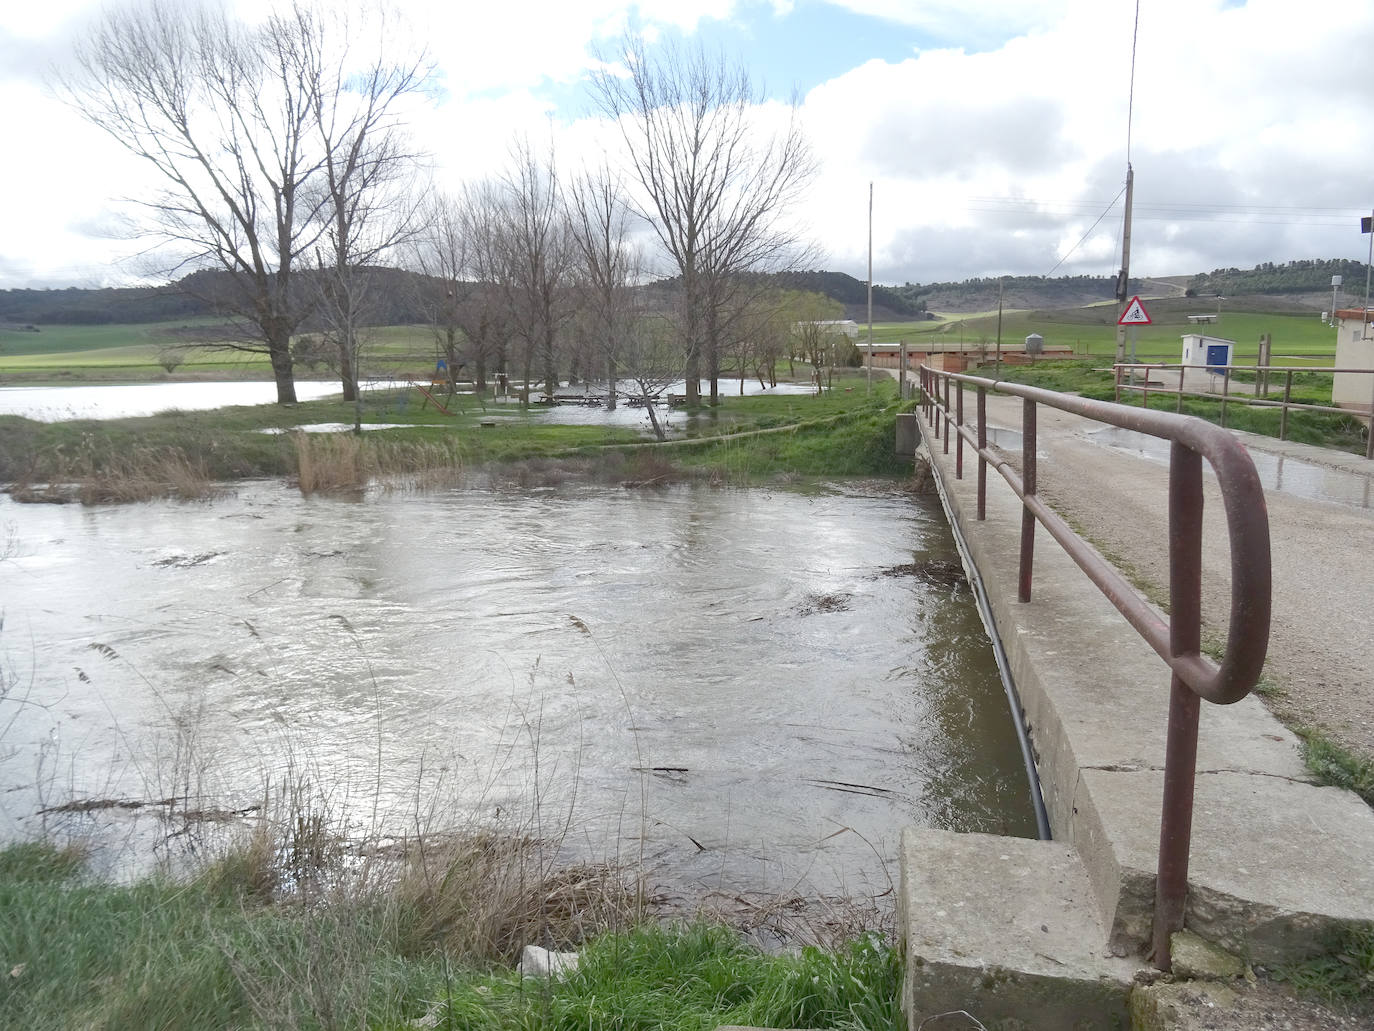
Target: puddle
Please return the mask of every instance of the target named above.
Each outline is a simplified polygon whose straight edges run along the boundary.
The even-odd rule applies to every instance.
[[[1373,467],[1370,474],[1358,473],[1251,449],[1250,454],[1264,489],[1307,499],[1332,503],[1360,509],[1369,509],[1374,496],[1372,489]],[[1145,434],[1116,427],[1106,427],[1084,435],[1097,444],[1165,465],[1169,462],[1170,445],[1167,441]]]

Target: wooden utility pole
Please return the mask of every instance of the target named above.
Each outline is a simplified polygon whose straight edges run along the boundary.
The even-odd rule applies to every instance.
[[[999,280],[999,297],[997,331],[996,371],[995,374],[996,378],[1000,378],[1001,365],[1002,359],[1002,335],[1003,313],[1003,295],[1004,283]]]
[[[1117,300],[1122,306],[1118,312],[1119,316],[1124,316],[1130,295],[1129,279],[1131,231],[1133,191],[1133,169],[1128,162],[1125,199],[1122,257],[1122,265],[1117,290]],[[1116,350],[1116,364],[1122,364],[1125,358],[1126,327],[1119,322],[1117,327]]]
[[[872,296],[873,291],[872,270],[872,222],[873,200],[873,183],[870,181],[870,190],[868,220],[868,272],[867,295],[868,349],[866,366],[867,372],[867,392],[872,394],[873,332],[873,319]]]

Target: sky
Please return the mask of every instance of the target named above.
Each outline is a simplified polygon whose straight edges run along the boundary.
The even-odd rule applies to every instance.
[[[880,284],[923,283],[1002,275],[1112,275],[1119,268],[1127,161],[1134,168],[1132,275],[1164,276],[1306,258],[1367,257],[1370,237],[1360,235],[1359,218],[1374,209],[1374,4],[1331,0],[1138,0],[1111,0],[393,0],[433,58],[442,90],[412,113],[412,136],[429,155],[432,187],[447,190],[502,171],[516,136],[551,140],[563,170],[603,160],[609,128],[596,111],[587,78],[632,29],[656,45],[699,42],[745,64],[769,95],[764,124],[795,97],[820,170],[793,215],[817,249],[813,265],[867,279],[869,186],[871,182],[873,280]],[[0,288],[110,285],[139,281],[147,242],[128,238],[128,202],[150,189],[146,169],[57,98],[47,84],[102,6],[86,0],[0,5]],[[275,0],[225,0],[242,18],[258,18]]]

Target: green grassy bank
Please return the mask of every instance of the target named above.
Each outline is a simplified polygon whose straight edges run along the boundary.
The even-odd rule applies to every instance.
[[[512,969],[510,952],[456,948],[457,928],[438,928],[425,907],[434,900],[415,892],[404,878],[362,891],[266,898],[241,874],[242,859],[224,858],[187,882],[153,878],[122,887],[86,877],[79,853],[24,843],[0,850],[0,960],[0,1026],[31,1029],[228,1028],[359,1028],[522,1029],[593,1029],[709,1031],[722,1024],[894,1031],[901,1026],[897,950],[868,934],[830,951],[812,947],[789,955],[765,955],[724,925],[640,923],[570,941],[560,931],[553,944],[582,947],[579,969],[560,981],[523,979]],[[453,910],[449,919],[461,924],[465,914]]]
[[[16,417],[0,417],[0,478],[20,500],[121,501],[157,496],[200,497],[227,480],[262,477],[290,477],[306,490],[353,489],[381,480],[452,482],[466,473],[504,463],[570,461],[609,478],[639,480],[687,476],[741,484],[780,476],[899,475],[906,467],[892,455],[895,385],[884,377],[869,394],[862,377],[850,377],[822,395],[730,397],[694,416],[685,434],[692,444],[659,451],[652,459],[637,454],[652,442],[631,428],[550,424],[517,405],[491,405],[468,399],[455,404],[452,417],[439,413],[415,391],[388,392],[366,403],[363,422],[400,425],[360,435],[292,433],[291,428],[317,423],[352,423],[353,406],[337,401],[227,408],[209,412],[172,412],[144,418],[43,423]]]

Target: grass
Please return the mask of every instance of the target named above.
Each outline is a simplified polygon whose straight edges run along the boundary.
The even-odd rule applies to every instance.
[[[1349,927],[1337,935],[1324,955],[1297,964],[1287,965],[1275,971],[1275,978],[1289,984],[1300,994],[1316,998],[1328,1004],[1359,1013],[1374,1016],[1374,927]]]
[[[830,1027],[869,1031],[901,1029],[899,955],[894,948],[866,936],[837,951],[806,948],[798,955],[769,956],[747,945],[727,928],[700,924],[673,928],[644,927],[629,934],[604,936],[584,949],[577,972],[537,993],[513,978],[472,980],[461,985],[442,1012],[451,1026],[481,1031],[511,1028],[544,1029],[618,1029],[622,1031],[709,1031],[726,1024],[762,1027]]]
[[[1374,807],[1374,759],[1361,758],[1318,731],[1310,728],[1296,730],[1302,741],[1302,754],[1306,767],[1323,784],[1340,787],[1355,792],[1367,803]]]
[[[1069,361],[1046,361],[1024,366],[1003,366],[1000,376],[1003,380],[1074,393],[1101,400],[1114,400],[1114,375],[1092,359]],[[1295,410],[1289,412],[1286,440],[1360,454],[1365,453],[1367,428],[1364,420],[1354,415]],[[1278,438],[1281,427],[1281,411],[1277,408],[1256,408],[1232,401],[1225,406],[1226,427]],[[1318,373],[1296,373],[1290,399],[1296,403],[1331,405],[1331,375]],[[1185,396],[1180,411],[1219,425],[1222,421],[1222,402],[1215,400]],[[1151,410],[1178,411],[1176,395],[1152,391],[1147,400]],[[1138,392],[1123,392],[1122,403],[1140,406],[1143,396]],[[1276,390],[1271,379],[1270,399],[1282,398],[1282,377]],[[993,371],[985,366],[977,373],[990,376]]]
[[[466,473],[497,464],[575,459],[585,469],[605,464],[604,474],[619,479],[625,459],[612,450],[639,447],[647,441],[631,428],[547,424],[516,406],[502,406],[496,425],[482,426],[492,409],[469,399],[451,418],[421,405],[415,391],[375,393],[366,403],[364,422],[402,422],[401,428],[371,431],[358,438],[345,434],[265,433],[313,423],[352,423],[352,406],[336,399],[304,403],[289,408],[273,405],[232,407],[208,412],[170,412],[143,418],[42,423],[13,416],[0,416],[0,477],[20,500],[133,500],[163,496],[184,498],[205,497],[224,481],[260,477],[292,477],[304,491],[355,490],[377,481],[406,486],[447,485]],[[906,468],[892,456],[895,386],[884,377],[875,382],[871,397],[862,377],[850,377],[820,397],[784,395],[722,398],[722,404],[695,414],[686,432],[701,443],[672,453],[670,461],[688,476],[732,482],[779,476],[900,474]],[[788,426],[795,432],[726,440],[726,436]]]
[[[1177,360],[1181,352],[1181,335],[1192,331],[1236,341],[1236,362],[1255,360],[1260,334],[1271,334],[1274,355],[1325,356],[1329,360],[1335,351],[1335,331],[1321,323],[1316,314],[1231,310],[1224,305],[1219,323],[1194,327],[1186,321],[1186,314],[1214,311],[1215,299],[1170,298],[1146,301],[1154,324],[1137,329],[1136,355],[1142,360]],[[1004,311],[1001,334],[1004,347],[1020,347],[1027,334],[1040,333],[1047,347],[1069,347],[1077,354],[1105,357],[1115,357],[1117,308],[1111,304],[1064,309]],[[937,321],[874,324],[874,343],[893,343],[904,340],[917,348],[925,342],[995,347],[998,317],[995,312],[947,316]],[[1244,297],[1233,303],[1238,306],[1248,304]]]
[[[437,934],[433,899],[410,895],[405,877],[397,888],[266,900],[240,874],[253,860],[225,859],[188,883],[154,878],[131,885],[113,885],[84,877],[79,854],[36,843],[0,849],[0,948],[7,974],[0,996],[0,1025],[25,1028],[248,1027],[316,1028],[425,1026],[458,1029],[712,1029],[722,1024],[895,1030],[900,1027],[898,952],[870,935],[833,951],[810,947],[795,955],[767,956],[722,925],[637,926],[588,938],[578,971],[553,983],[524,981],[507,966],[511,950],[468,952]],[[494,847],[490,841],[464,851],[463,866],[480,902],[493,870],[488,863],[468,870],[470,856]],[[448,925],[473,921],[460,905],[439,911]],[[512,942],[536,940],[537,928],[516,929]]]

